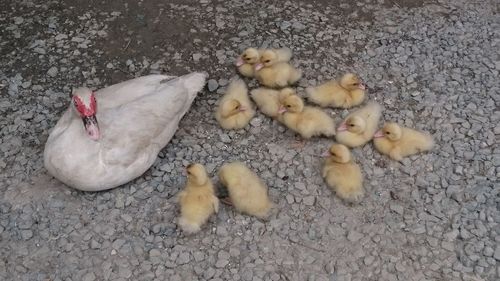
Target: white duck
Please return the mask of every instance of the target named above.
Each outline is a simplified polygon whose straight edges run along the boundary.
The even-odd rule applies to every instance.
[[[188,110],[197,94],[205,86],[206,74],[200,73],[194,73],[179,77],[152,75],[141,77],[110,86],[95,92],[87,88],[80,88],[73,91],[72,103],[57,123],[47,140],[44,152],[44,164],[49,173],[67,185],[83,191],[98,191],[117,187],[143,174],[154,162],[160,150],[170,141],[178,127],[179,121]]]

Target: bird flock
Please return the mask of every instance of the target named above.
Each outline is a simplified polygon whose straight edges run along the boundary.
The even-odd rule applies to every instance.
[[[432,149],[434,142],[430,134],[401,126],[393,122],[386,123],[379,129],[379,121],[382,115],[382,107],[374,101],[369,101],[363,106],[347,115],[337,127],[334,120],[321,109],[325,107],[348,109],[362,105],[366,98],[366,88],[359,77],[352,73],[347,73],[338,79],[305,89],[307,101],[316,105],[307,105],[292,86],[301,78],[302,73],[290,63],[292,52],[289,48],[271,49],[247,48],[237,59],[235,64],[239,73],[244,77],[256,79],[262,87],[249,91],[245,82],[239,78],[234,78],[219,101],[215,113],[215,117],[221,127],[227,130],[237,130],[247,126],[256,113],[256,108],[265,115],[276,120],[299,135],[302,140],[297,147],[303,146],[305,141],[315,137],[335,138],[336,142],[322,155],[325,159],[321,173],[327,185],[341,199],[350,203],[359,203],[364,196],[363,175],[360,167],[353,159],[349,149],[362,146],[373,140],[374,146],[380,153],[400,162],[404,157]],[[187,166],[187,182],[185,188],[179,193],[180,215],[178,223],[182,230],[187,234],[199,232],[201,227],[213,214],[218,212],[220,201],[233,206],[237,211],[262,219],[266,219],[274,205],[268,195],[268,188],[256,173],[239,161],[222,165],[218,174],[221,183],[227,188],[229,197],[221,199],[215,196],[214,186],[203,165],[198,163]]]

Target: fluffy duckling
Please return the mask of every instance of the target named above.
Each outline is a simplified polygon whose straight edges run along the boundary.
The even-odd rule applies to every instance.
[[[347,147],[341,144],[333,144],[330,148],[322,171],[322,175],[329,187],[342,199],[352,203],[359,202],[364,194],[363,183],[363,178],[360,167],[352,161],[351,153]]]
[[[336,141],[349,147],[362,146],[372,139],[376,131],[379,120],[381,116],[381,106],[373,101],[362,108],[348,115],[346,118],[337,129]]]
[[[268,194],[268,188],[260,178],[255,173],[240,162],[233,162],[222,166],[219,171],[219,178],[222,184],[227,187],[231,202],[238,211],[263,219],[267,218],[270,210],[273,205],[269,199]]]
[[[253,100],[256,104],[259,109],[264,115],[274,118],[278,118],[282,114],[279,114],[280,105],[280,97],[283,98],[295,94],[294,90],[290,88],[285,88],[281,90],[275,90],[261,87],[256,89],[252,90],[250,94]]]
[[[259,63],[260,61],[260,57],[262,50],[259,50],[255,48],[247,48],[237,59],[235,65],[237,66],[239,73],[246,77],[250,77],[250,78],[254,77],[254,72],[255,72],[254,68],[255,64]]]
[[[188,174],[187,179],[187,183],[183,191],[180,192],[178,196],[178,201],[180,205],[181,214],[178,223],[183,231],[189,234],[198,232],[211,215],[218,212],[219,204],[219,200],[214,194],[214,190],[213,185],[205,170],[204,166],[200,164],[190,164],[186,169]]]
[[[434,142],[431,136],[427,133],[400,126],[396,123],[389,122],[384,125],[382,129],[376,132],[374,136],[374,143],[375,147],[380,153],[388,155],[391,158],[400,162],[404,157],[421,152],[430,150],[434,146]]]
[[[335,135],[335,124],[333,119],[323,111],[317,108],[308,106],[304,106],[303,100],[297,95],[293,95],[285,96],[287,97],[281,96],[281,105],[279,113],[283,114],[282,121],[288,128],[300,134],[303,139],[308,139],[314,136],[324,135],[328,137]]]
[[[365,88],[358,76],[352,73],[347,73],[338,81],[332,80],[318,86],[305,88],[310,101],[323,107],[346,108],[350,108],[358,105],[362,103],[365,97]]]
[[[280,56],[276,54],[276,51],[270,50],[265,50],[261,55],[260,59],[260,63],[255,65],[255,76],[260,83],[261,84],[268,87],[285,87],[289,85],[296,83],[301,77],[301,72],[287,62],[280,61]]]
[[[255,111],[251,102],[248,96],[248,90],[244,81],[240,79],[234,79],[229,85],[225,95],[221,99],[218,107],[216,111],[215,116],[220,125],[225,129],[241,129],[247,125],[255,114]]]

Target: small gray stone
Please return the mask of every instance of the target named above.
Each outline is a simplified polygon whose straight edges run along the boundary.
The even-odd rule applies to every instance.
[[[208,81],[208,90],[211,92],[215,91],[218,87],[219,86],[216,80],[215,79],[211,79],[209,80]]]
[[[58,73],[58,68],[54,66],[55,67],[51,67],[48,71],[47,74],[51,77],[56,77]]]
[[[231,139],[228,134],[224,133],[222,133],[219,135],[222,142],[225,143],[231,143],[232,140]]]
[[[262,123],[262,119],[258,117],[254,118],[250,121],[250,123],[253,127],[257,127],[261,125]]]
[[[215,265],[216,268],[222,268],[229,264],[229,260],[230,256],[228,252],[221,250],[218,254],[218,259]]]
[[[355,242],[359,240],[365,236],[363,234],[353,230],[348,232],[347,239],[352,242]]]
[[[187,264],[190,260],[190,256],[188,252],[183,252],[181,253],[180,253],[176,261],[178,265],[180,265]]]
[[[308,206],[310,206],[314,205],[315,201],[315,197],[313,196],[307,196],[303,198],[303,203]]]
[[[494,255],[494,251],[492,247],[487,246],[487,247],[484,248],[483,253],[484,255],[488,257],[492,257]]]
[[[119,193],[118,195],[117,193],[115,204],[115,208],[122,209],[125,207],[125,201],[124,201],[125,199],[123,194]]]
[[[202,55],[203,54],[197,53],[196,53],[192,55],[194,61],[197,62],[201,59]]]
[[[132,271],[128,268],[130,267],[120,267],[118,271],[119,276],[125,278],[130,278],[132,275]]]
[[[458,237],[459,233],[459,231],[455,229],[456,230],[451,230],[453,231],[448,232],[443,235],[445,239],[449,241],[453,241]]]
[[[446,250],[450,251],[450,252],[455,250],[455,247],[453,243],[445,241],[444,240],[441,244],[442,248],[446,249]]]
[[[200,262],[204,260],[205,258],[205,257],[204,253],[200,251],[197,251],[193,253],[194,260],[197,262]]]
[[[93,249],[97,249],[101,248],[101,244],[97,241],[93,239],[92,239],[90,243],[90,248]]]
[[[403,205],[402,207],[401,205],[394,203],[393,202],[390,206],[390,209],[395,212],[401,215],[403,215],[404,211]]]
[[[365,265],[369,266],[370,265],[372,264],[375,259],[373,256],[366,256],[363,261]]]
[[[29,229],[25,230],[22,230],[21,232],[21,236],[23,240],[28,240],[32,238],[33,236],[33,231]]]
[[[494,253],[493,256],[496,260],[500,260],[500,245],[497,245]]]
[[[124,221],[129,223],[132,222],[133,219],[132,216],[131,216],[127,214],[122,214],[121,217]]]
[[[17,25],[19,25],[23,23],[24,21],[25,20],[21,17],[14,17],[14,23]]]
[[[87,273],[83,276],[82,281],[94,281],[96,277],[94,273],[93,272],[89,272]]]
[[[161,255],[161,254],[160,250],[156,249],[151,249],[149,252],[149,256],[152,257],[157,257]]]

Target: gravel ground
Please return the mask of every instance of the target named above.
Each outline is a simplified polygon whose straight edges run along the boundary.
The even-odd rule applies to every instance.
[[[255,1],[243,0],[157,1],[84,1],[8,1],[0,1],[0,152],[0,280],[13,280],[357,280],[500,280],[500,187],[499,108],[500,34],[499,1],[404,1],[398,0],[360,1],[356,4],[342,1]],[[367,195],[359,206],[348,206],[332,195],[320,177],[320,155],[332,141],[318,138],[299,150],[292,148],[295,135],[259,113],[246,130],[223,132],[213,117],[214,104],[235,72],[232,63],[235,56],[247,46],[289,46],[295,51],[294,62],[305,74],[298,87],[299,93],[307,86],[350,70],[359,73],[369,87],[369,97],[384,105],[384,118],[432,132],[438,146],[430,153],[410,157],[397,164],[367,145],[352,152],[365,173]],[[83,84],[97,88],[140,75],[162,72],[179,75],[194,70],[208,71],[211,80],[180,124],[180,129],[150,170],[140,178],[120,188],[100,193],[87,193],[71,190],[49,176],[43,167],[42,152],[49,130],[69,103],[70,89]],[[196,236],[186,237],[175,226],[178,209],[173,197],[184,184],[183,166],[191,162],[203,162],[214,177],[219,166],[230,160],[242,160],[258,171],[270,187],[270,196],[278,206],[268,223],[238,214],[226,206]],[[330,111],[338,121],[348,111]]]

